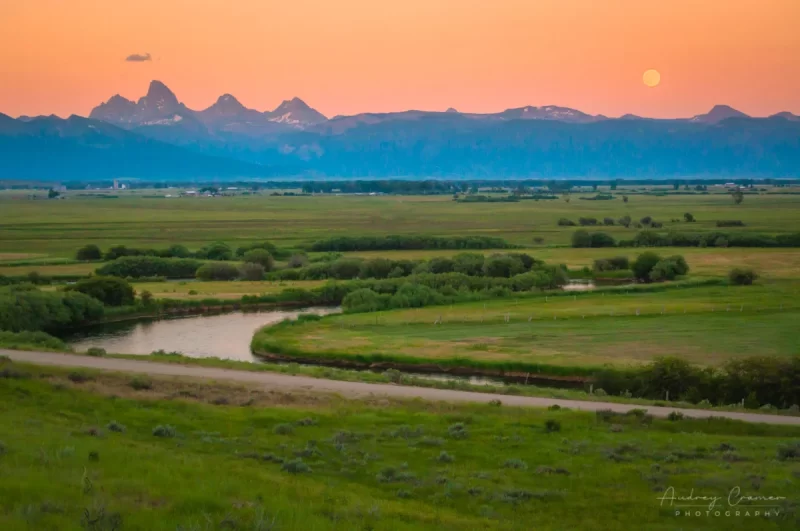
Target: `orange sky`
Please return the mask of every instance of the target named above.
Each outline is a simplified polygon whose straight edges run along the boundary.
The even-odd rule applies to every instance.
[[[283,100],[297,95],[327,115],[418,109],[443,110],[450,106],[468,112],[492,112],[515,106],[557,104],[614,117],[628,112],[655,117],[692,116],[723,102],[755,116],[786,110],[800,114],[800,0],[201,0],[0,0],[0,112],[8,114],[88,114],[92,107],[116,93],[134,99],[144,94],[150,79],[161,79],[192,109],[206,108],[222,93],[231,92],[247,106],[261,110],[272,109]],[[641,74],[650,67],[661,71],[662,84],[653,90],[642,85]],[[126,55],[151,53],[150,62],[125,62]]]

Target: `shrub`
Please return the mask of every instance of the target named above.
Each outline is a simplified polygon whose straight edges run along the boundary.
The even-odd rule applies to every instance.
[[[212,263],[208,263],[198,268],[195,275],[197,279],[205,281],[228,281],[233,280],[239,277],[239,269],[233,264],[221,262],[216,262]]]
[[[76,260],[85,261],[100,260],[102,257],[102,253],[98,246],[93,244],[89,244],[82,247],[77,251],[75,256]]]
[[[728,277],[731,284],[738,285],[752,285],[754,281],[758,278],[758,274],[753,269],[739,268],[734,268],[729,272]]]
[[[683,217],[685,222],[694,222],[696,221],[694,216],[693,215],[693,214],[686,212],[688,213],[684,213]]]
[[[649,282],[650,280],[650,273],[656,265],[661,261],[661,257],[655,253],[651,252],[646,252],[639,255],[635,261],[631,264],[631,268],[636,279],[640,281]]]
[[[646,217],[642,217],[640,220],[641,225],[646,226],[650,225],[653,221],[653,218],[650,216],[644,216]]]
[[[246,252],[242,257],[242,261],[246,263],[251,263],[261,265],[264,269],[264,271],[272,271],[274,264],[274,260],[272,255],[266,249],[254,249]]]
[[[632,221],[631,217],[629,215],[625,215],[618,220],[618,223],[626,228],[629,227]]]
[[[516,469],[523,470],[527,470],[528,466],[526,462],[520,459],[515,458],[511,458],[506,460],[503,464],[503,468]]]
[[[176,436],[177,432],[175,428],[170,425],[160,425],[155,427],[152,431],[153,436],[157,437],[166,438],[172,438]]]
[[[611,226],[615,225],[615,222],[613,218],[609,217],[605,217],[603,220],[603,224],[607,226]]]
[[[242,280],[255,281],[263,280],[265,277],[265,270],[264,266],[258,263],[246,262],[239,267],[239,276]]]
[[[669,280],[674,280],[678,276],[685,275],[689,269],[688,265],[683,257],[679,255],[675,255],[661,260],[655,264],[649,274],[650,281],[657,282]]]
[[[294,432],[294,428],[291,424],[285,423],[277,424],[273,429],[273,433],[280,435],[290,435]]]
[[[778,460],[782,461],[791,460],[800,460],[800,441],[795,441],[784,445],[779,446],[777,449],[777,456]]]
[[[579,224],[582,226],[592,226],[597,225],[597,220],[596,218],[586,217],[580,217],[579,220]]]
[[[299,254],[294,254],[289,258],[288,263],[288,267],[293,268],[298,268],[307,266],[309,262],[307,255],[303,253],[297,253]]]
[[[684,414],[678,411],[673,411],[668,414],[667,419],[671,421],[679,421],[684,419]]]
[[[74,383],[83,383],[89,381],[93,379],[93,377],[87,373],[82,371],[73,371],[68,374],[68,379]]]
[[[113,432],[122,433],[126,430],[125,426],[115,421],[112,421],[106,426],[108,430]]]
[[[560,218],[558,221],[558,225],[561,226],[575,226],[576,224],[575,222],[566,218]]]
[[[281,466],[281,470],[293,474],[308,473],[312,472],[310,468],[300,457],[296,459],[284,462]]]
[[[630,265],[628,258],[624,256],[601,259],[597,259],[594,261],[593,270],[597,272],[609,271],[624,270],[629,269]]]
[[[440,452],[440,453],[437,458],[436,457],[437,462],[444,463],[450,463],[454,462],[454,457],[450,454],[445,451]]]
[[[463,423],[456,423],[449,426],[448,430],[448,434],[451,438],[456,439],[466,439],[469,435],[468,431],[466,427]]]
[[[104,348],[96,347],[90,347],[86,352],[87,356],[97,357],[102,357],[106,355],[107,354],[105,349]]]
[[[561,430],[561,425],[559,421],[552,419],[548,419],[545,423],[545,430],[548,432],[557,432]]]
[[[134,304],[134,289],[127,281],[121,278],[110,276],[94,276],[89,278],[79,280],[76,284],[67,287],[65,291],[76,291],[90,296],[98,300],[108,306],[121,306]]]
[[[130,387],[136,390],[147,390],[152,389],[152,382],[147,376],[137,375],[132,378],[129,383]]]

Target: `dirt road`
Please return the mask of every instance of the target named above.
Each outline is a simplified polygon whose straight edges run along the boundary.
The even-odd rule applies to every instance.
[[[231,381],[259,385],[267,389],[280,390],[300,390],[339,394],[348,397],[372,397],[417,398],[432,401],[466,402],[485,403],[494,400],[501,400],[504,405],[542,408],[555,405],[577,410],[592,411],[608,409],[618,412],[625,412],[634,408],[644,408],[652,415],[663,417],[674,411],[678,411],[689,417],[704,418],[715,416],[750,422],[791,425],[800,425],[800,417],[781,416],[765,414],[713,411],[599,402],[489,394],[485,393],[394,385],[330,380],[265,372],[254,372],[182,365],[123,359],[91,357],[54,353],[18,351],[0,349],[0,354],[17,361],[41,365],[85,368],[110,371]]]

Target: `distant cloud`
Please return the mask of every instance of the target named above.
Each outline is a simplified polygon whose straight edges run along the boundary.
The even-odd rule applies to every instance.
[[[132,54],[126,57],[125,61],[130,62],[146,62],[152,60],[150,52],[145,54]]]

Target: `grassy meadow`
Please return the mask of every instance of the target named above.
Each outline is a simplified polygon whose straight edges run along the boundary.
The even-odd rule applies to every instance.
[[[280,246],[295,246],[328,237],[344,235],[429,234],[441,236],[480,235],[502,237],[515,244],[526,246],[534,245],[534,238],[542,238],[542,245],[567,245],[575,227],[557,227],[557,219],[564,217],[577,221],[580,216],[618,219],[626,214],[636,221],[646,215],[664,223],[664,229],[714,230],[717,220],[739,219],[747,225],[733,230],[775,233],[794,231],[800,226],[800,195],[748,194],[742,204],[735,205],[728,194],[664,196],[631,195],[627,204],[618,197],[626,192],[619,190],[616,200],[586,201],[578,198],[594,196],[593,192],[572,193],[570,203],[560,199],[511,203],[457,203],[449,196],[329,196],[295,197],[250,196],[209,198],[147,198],[123,194],[117,199],[96,199],[73,196],[61,201],[38,201],[14,199],[12,194],[0,194],[0,208],[4,214],[0,224],[0,253],[44,254],[53,257],[72,257],[76,249],[85,244],[94,243],[104,249],[114,245],[166,248],[173,243],[181,243],[193,250],[213,241],[224,241],[234,246],[250,242],[268,240]],[[604,228],[616,238],[633,236],[634,230],[616,226]],[[692,212],[697,223],[670,222],[683,217],[684,212]]]
[[[730,358],[763,355],[800,356],[800,337],[791,331],[800,319],[800,306],[797,302],[800,282],[778,281],[754,286],[714,286],[677,288],[654,292],[622,288],[579,293],[509,299],[373,313],[329,316],[321,320],[263,329],[254,337],[253,346],[256,351],[274,351],[321,358],[395,360],[419,364],[467,365],[481,363],[487,366],[517,363],[575,366],[628,365],[648,362],[659,356],[677,356],[701,365],[720,365]]]
[[[164,530],[249,529],[255,530],[374,529],[649,529],[795,529],[799,522],[796,500],[800,470],[792,459],[800,443],[800,431],[795,427],[748,424],[721,420],[659,420],[640,414],[609,416],[561,410],[523,410],[500,405],[460,405],[379,399],[351,401],[331,396],[267,391],[256,388],[4,364],[0,400],[0,528],[7,530],[135,529]],[[670,487],[679,495],[720,496],[715,512],[686,516],[668,500],[660,500]],[[757,500],[730,507],[727,494],[736,486],[742,495],[776,497],[770,518]]]

